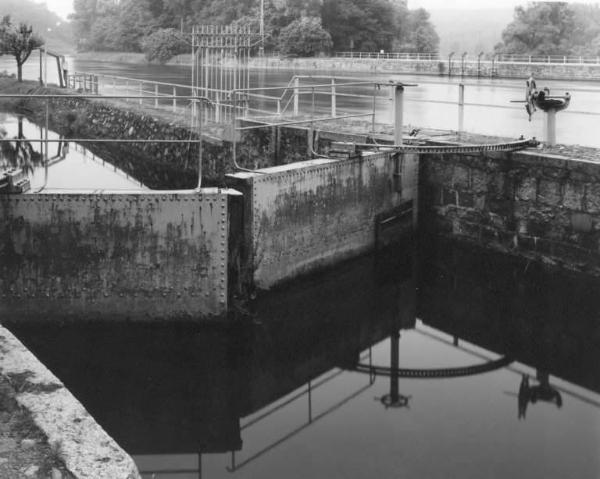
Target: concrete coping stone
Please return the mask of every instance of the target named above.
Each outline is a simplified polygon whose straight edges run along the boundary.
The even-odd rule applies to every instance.
[[[17,392],[16,399],[19,404],[29,411],[35,423],[47,437],[49,444],[58,451],[68,470],[78,479],[140,479],[140,475],[132,458],[108,435],[79,402],[49,370],[7,329],[0,325],[0,374],[9,377],[16,375],[24,376],[31,387],[22,392]]]
[[[322,166],[337,163],[341,160],[324,158],[322,159],[315,159],[271,167],[259,169],[252,172],[239,172],[225,175],[229,177],[239,179],[245,179],[263,176],[264,175],[288,172],[292,172],[292,171],[315,166]]]
[[[77,195],[84,195],[92,197],[108,195],[117,196],[142,196],[153,197],[161,195],[194,196],[194,197],[211,195],[228,195],[237,196],[242,194],[238,191],[230,188],[206,187],[199,190],[194,189],[192,190],[112,190],[96,189],[92,190],[88,189],[75,190],[71,189],[67,190],[61,189],[45,189],[39,192],[29,192],[22,194],[6,195],[9,196],[20,196],[20,197],[52,195],[70,196]]]

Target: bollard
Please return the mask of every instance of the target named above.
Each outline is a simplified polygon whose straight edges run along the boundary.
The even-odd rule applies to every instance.
[[[459,85],[458,114],[458,133],[461,134],[464,129],[464,95],[465,85],[461,83]]]
[[[402,136],[403,118],[403,96],[404,88],[400,85],[396,85],[394,88],[394,142],[395,145],[401,145],[403,142]]]

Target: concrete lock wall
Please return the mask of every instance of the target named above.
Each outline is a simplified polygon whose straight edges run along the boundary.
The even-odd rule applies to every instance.
[[[368,251],[375,246],[375,221],[378,214],[391,210],[416,197],[417,187],[418,155],[405,155],[396,161],[390,152],[376,153],[367,152],[355,159],[318,159],[277,167],[228,175],[228,182],[250,199],[245,205],[245,234],[248,247],[247,262],[255,287],[267,289],[283,281]],[[413,224],[413,211],[408,221]]]
[[[426,232],[472,242],[497,250],[539,260],[546,264],[559,266],[572,270],[600,275],[600,164],[534,152],[490,153],[483,155],[422,155],[421,160],[420,189],[421,225]]]
[[[0,196],[0,316],[9,320],[23,318],[104,319],[120,318],[143,319],[160,319],[200,317],[225,314],[227,307],[229,201],[236,192],[207,189],[200,192],[162,192],[119,194],[102,193],[97,195],[80,193],[5,195]]]
[[[600,64],[582,64],[530,62],[514,62],[483,60],[479,62],[472,60],[467,60],[462,64],[460,55],[455,55],[449,63],[448,56],[433,60],[418,60],[374,58],[295,58],[283,59],[273,58],[255,59],[253,64],[256,68],[292,70],[296,71],[311,70],[329,70],[339,72],[349,72],[412,73],[428,75],[457,76],[471,76],[513,78],[528,78],[532,71],[536,78],[542,79],[589,80],[600,79]]]

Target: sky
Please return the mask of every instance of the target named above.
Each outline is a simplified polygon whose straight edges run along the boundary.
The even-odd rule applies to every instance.
[[[505,7],[513,7],[520,4],[526,5],[527,0],[408,0],[408,6],[412,9],[418,8],[433,9],[479,9]],[[49,9],[65,19],[72,11],[73,0],[39,0],[40,3],[46,3]],[[584,0],[579,0],[583,3],[598,3],[598,1]]]

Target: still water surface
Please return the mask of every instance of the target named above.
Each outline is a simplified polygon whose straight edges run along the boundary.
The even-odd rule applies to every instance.
[[[43,157],[44,152],[42,143],[45,137],[45,128],[33,123],[21,116],[0,111],[0,138],[13,140],[25,138],[29,141],[4,143],[0,149],[0,170],[21,167],[27,172],[31,187],[30,192],[54,191],[59,190],[64,192],[86,190],[136,190],[147,189],[138,181],[78,144],[68,141],[48,142],[48,168],[44,168]],[[60,140],[64,139],[57,132],[48,131],[48,140]]]
[[[260,298],[252,305],[253,322],[225,328],[179,324],[159,325],[8,325],[62,381],[127,452],[131,453],[146,479],[238,478],[363,478],[367,477],[472,478],[596,478],[600,476],[600,379],[597,366],[600,359],[597,282],[566,276],[549,275],[535,267],[471,250],[433,247],[422,255],[418,272],[405,257],[396,262],[367,257]],[[485,364],[499,358],[508,358],[504,367],[467,376],[449,378],[448,368]],[[429,368],[443,368],[447,371],[434,378],[406,377],[407,369],[420,371]],[[374,376],[357,371],[357,363],[387,367],[391,374]],[[402,407],[389,407],[389,398],[398,398]]]
[[[453,78],[403,74],[347,73],[336,71],[297,71],[272,69],[252,72],[250,83],[253,87],[286,86],[293,74],[350,76],[383,81],[394,80],[419,86],[406,88],[404,125],[450,130],[456,130],[458,126],[458,114],[456,105],[420,102],[424,100],[457,102],[459,78]],[[515,138],[519,136],[544,138],[544,115],[540,112],[536,113],[530,123],[522,105],[510,101],[524,99],[524,79],[470,79],[465,79],[465,102],[494,105],[500,108],[465,106],[464,129],[470,132]],[[557,115],[557,141],[561,143],[600,147],[600,138],[596,133],[600,124],[600,87],[597,81],[562,81],[539,80],[538,85],[542,88],[547,86],[553,94],[561,95],[568,91],[572,94],[571,107]],[[191,77],[191,67],[172,65],[161,66],[72,60],[68,64],[75,71],[112,75],[188,85]],[[372,113],[371,99],[337,98],[339,113]],[[391,101],[381,98],[377,104],[377,122],[389,122],[391,114]],[[318,113],[327,113],[331,100],[324,96],[317,96],[315,103]],[[36,62],[29,62],[25,71],[25,78],[36,79],[40,76]],[[356,87],[345,91],[370,95],[373,88]],[[9,60],[0,58],[0,70],[15,70]],[[48,82],[56,81],[54,69],[49,68]],[[305,109],[310,106],[312,99],[307,95],[303,100]],[[595,113],[590,115],[581,112]],[[188,94],[182,91],[178,94]]]

